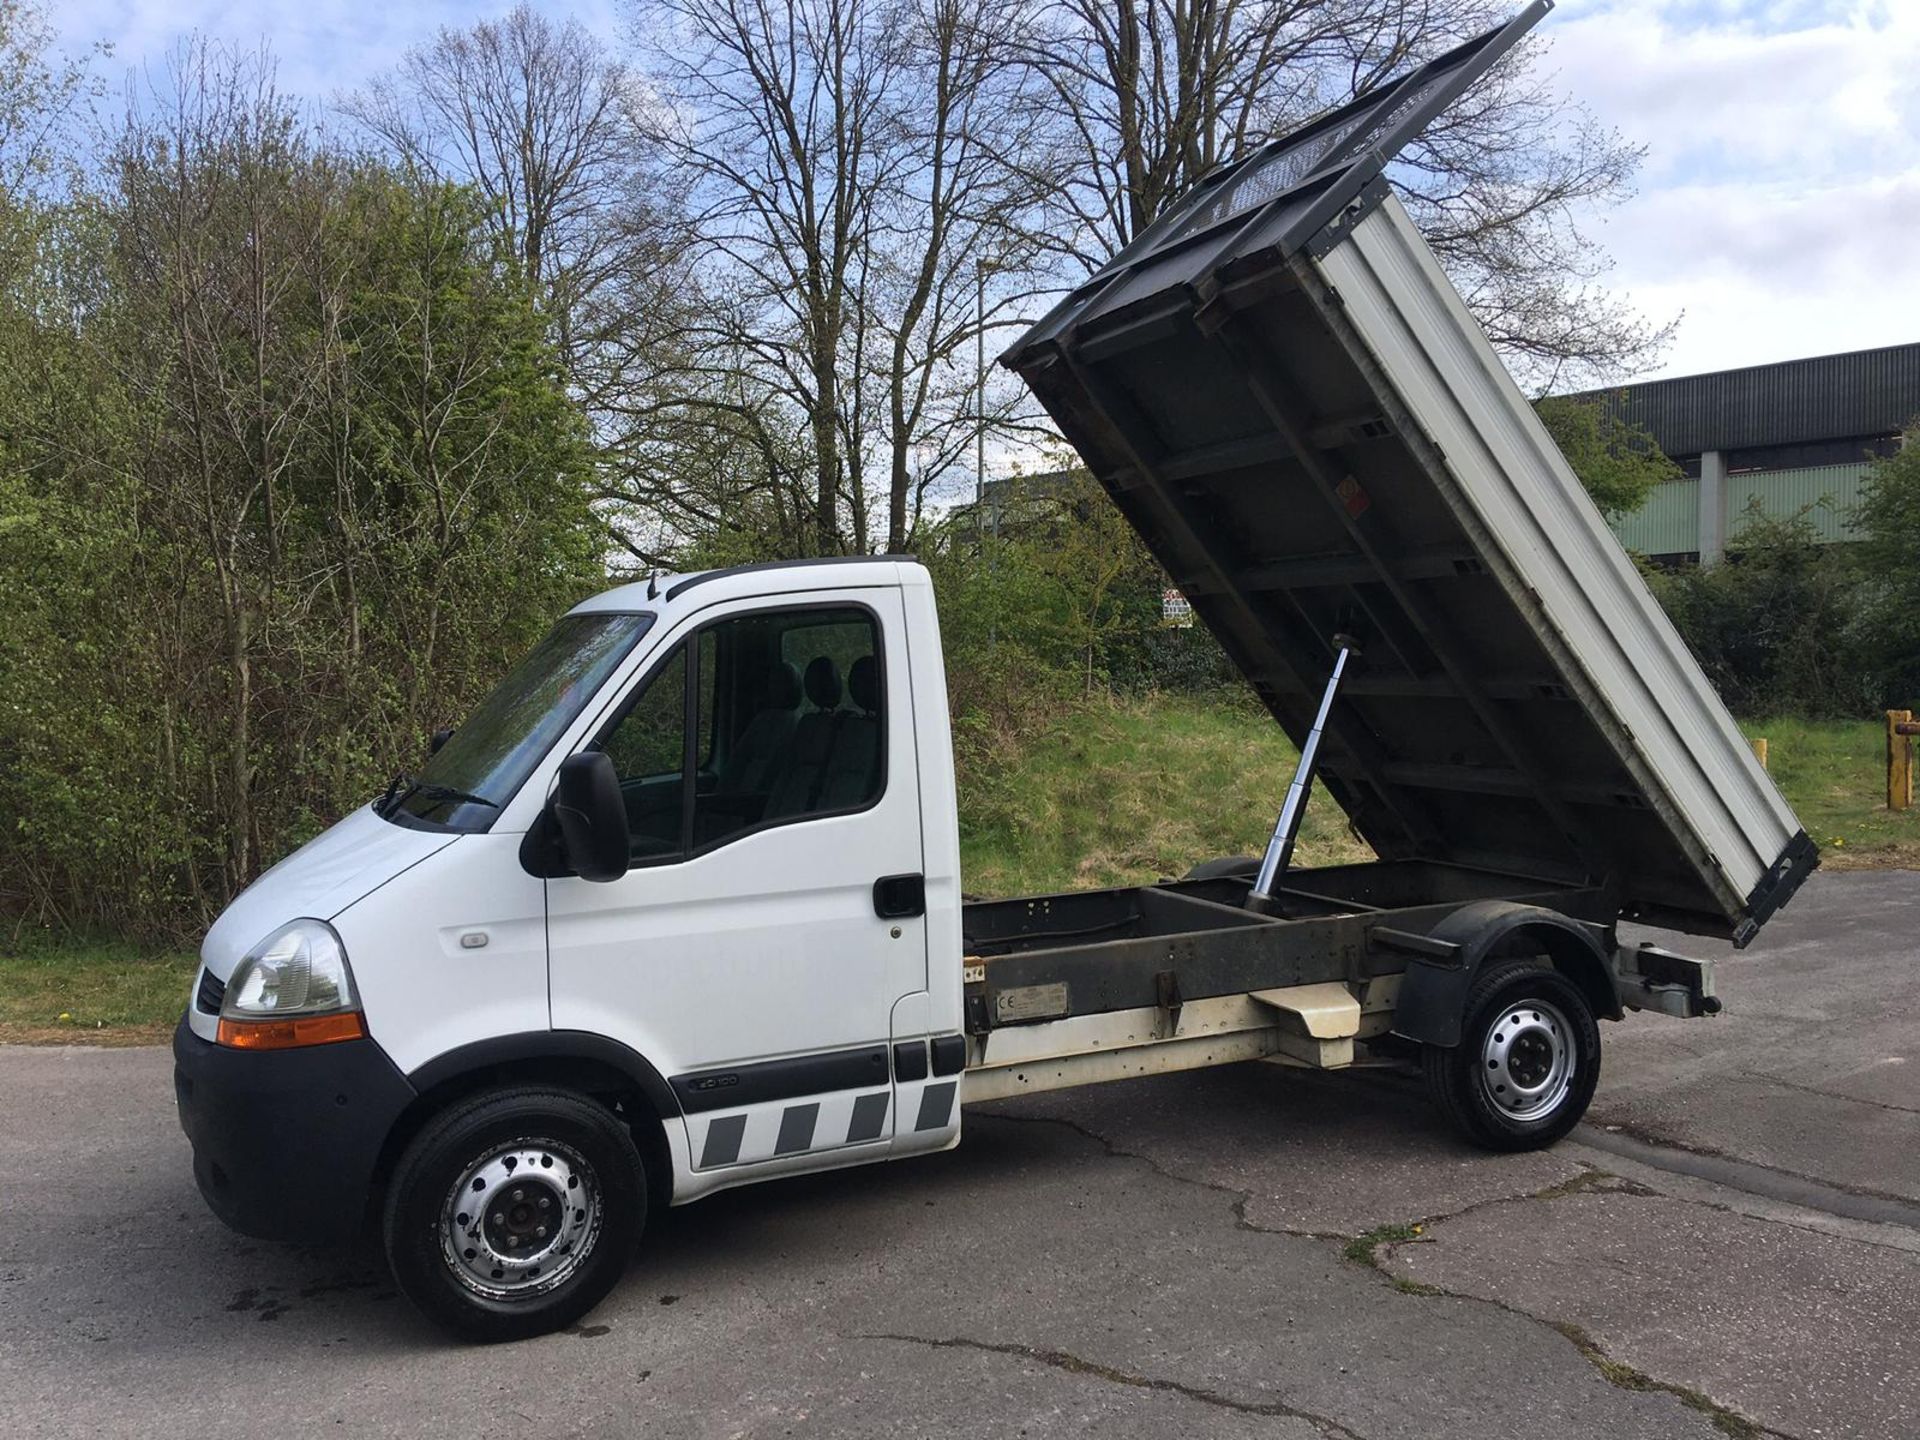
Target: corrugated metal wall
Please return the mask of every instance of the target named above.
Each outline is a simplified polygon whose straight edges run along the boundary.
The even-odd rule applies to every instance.
[[[1695,478],[1658,484],[1641,510],[1612,523],[1612,529],[1627,549],[1646,555],[1692,554],[1699,549],[1698,500],[1700,481]]]
[[[1726,481],[1729,538],[1736,538],[1744,526],[1748,508],[1756,499],[1767,514],[1781,518],[1805,510],[1821,540],[1832,542],[1855,538],[1848,523],[1870,469],[1868,462],[1730,474]],[[1700,480],[1687,479],[1658,485],[1642,509],[1613,523],[1612,529],[1626,548],[1648,556],[1698,553]]]
[[[1768,516],[1787,517],[1805,509],[1820,538],[1830,542],[1854,538],[1849,522],[1870,467],[1865,463],[1730,474],[1727,478],[1728,536],[1737,537],[1743,527],[1750,504],[1757,499]]]

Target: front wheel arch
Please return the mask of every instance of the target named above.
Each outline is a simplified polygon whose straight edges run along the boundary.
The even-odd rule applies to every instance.
[[[679,1118],[679,1107],[660,1072],[635,1050],[589,1032],[541,1031],[500,1037],[461,1046],[419,1066],[406,1077],[417,1093],[398,1117],[384,1141],[368,1193],[363,1227],[373,1229],[399,1157],[424,1127],[450,1107],[482,1091],[517,1086],[545,1086],[571,1091],[609,1108],[627,1123],[645,1167],[652,1205],[663,1210],[672,1203],[673,1164],[664,1126]]]

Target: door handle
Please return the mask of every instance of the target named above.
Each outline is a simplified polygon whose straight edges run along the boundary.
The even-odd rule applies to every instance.
[[[873,888],[873,903],[875,912],[881,919],[897,919],[917,917],[925,913],[925,883],[923,874],[914,873],[884,877],[875,881]]]

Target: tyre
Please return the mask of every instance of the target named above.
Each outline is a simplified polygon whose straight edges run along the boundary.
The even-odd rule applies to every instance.
[[[1544,1148],[1567,1134],[1585,1113],[1598,1083],[1602,1046],[1592,1009],[1577,985],[1539,958],[1488,962],[1469,990],[1458,1047],[1424,1046],[1422,1060],[1429,1093],[1446,1117],[1473,1143],[1491,1150],[1510,1152]]]
[[[627,1126],[607,1108],[569,1090],[531,1087],[494,1091],[456,1104],[428,1123],[403,1152],[386,1195],[382,1239],[398,1287],[430,1319],[461,1338],[487,1342],[533,1337],[566,1327],[588,1313],[619,1282],[646,1224],[649,1195],[642,1162]]]
[[[1225,857],[1199,863],[1192,867],[1183,878],[1190,881],[1214,879],[1235,876],[1251,877],[1258,869],[1260,861],[1257,857]]]

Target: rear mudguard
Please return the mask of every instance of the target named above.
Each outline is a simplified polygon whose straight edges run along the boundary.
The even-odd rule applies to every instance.
[[[1584,924],[1552,910],[1507,901],[1483,900],[1462,906],[1429,932],[1429,938],[1451,949],[1444,955],[1410,954],[1395,1006],[1393,1034],[1421,1043],[1452,1048],[1460,1043],[1466,1000],[1478,970],[1487,959],[1544,956],[1582,990],[1598,1018],[1619,1019],[1623,1013],[1611,976],[1600,927]]]

